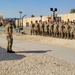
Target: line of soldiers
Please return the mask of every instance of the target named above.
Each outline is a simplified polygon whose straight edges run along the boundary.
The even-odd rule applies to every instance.
[[[31,26],[30,24],[31,28],[31,35],[38,35],[49,36],[62,38],[73,39],[75,38],[75,23],[74,22],[70,22],[58,21],[60,22],[50,21],[50,20],[42,22],[41,19],[38,23],[37,19],[34,24],[32,20],[31,22]]]

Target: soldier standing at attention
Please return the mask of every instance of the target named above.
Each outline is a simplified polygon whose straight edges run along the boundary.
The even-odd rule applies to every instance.
[[[37,20],[35,22],[35,27],[36,35],[39,35],[40,33],[40,26]]]
[[[39,21],[40,31],[40,35],[43,35],[43,25],[41,20]]]
[[[44,36],[47,36],[47,22],[45,20],[43,24],[44,24]]]
[[[49,36],[49,21],[48,19],[47,26],[47,36]]]
[[[32,20],[31,22],[31,26],[30,24],[31,28],[31,35],[35,34],[34,33],[34,26],[35,26]]]
[[[71,38],[70,37],[71,25],[71,23],[68,23],[67,32],[67,39]]]
[[[54,37],[57,37],[57,22],[54,22]]]
[[[64,37],[66,40],[67,36],[67,33],[68,25],[66,21],[64,24],[65,29],[64,30]]]
[[[5,28],[6,32],[6,37],[8,42],[7,43],[7,52],[10,53],[14,53],[14,51],[12,51],[13,39],[13,29],[12,22],[13,21],[9,20],[8,23]]]
[[[70,39],[73,39],[73,37],[75,29],[74,23],[72,23],[71,26],[70,35]]]
[[[61,38],[62,32],[62,24],[60,20],[58,29],[59,37],[60,38]]]
[[[34,28],[36,36],[38,33],[38,21],[36,19],[35,23],[35,27]]]

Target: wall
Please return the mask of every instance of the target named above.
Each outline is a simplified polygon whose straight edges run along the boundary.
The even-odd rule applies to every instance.
[[[69,19],[71,21],[75,20],[75,13],[71,13],[73,14],[59,14],[56,16],[61,17],[62,20],[67,21]],[[35,17],[33,18],[24,18],[23,21],[23,26],[26,26],[26,22],[30,22],[28,23],[30,24],[32,20],[35,24],[35,21],[38,20],[38,21],[41,20],[41,17]],[[48,16],[43,16],[42,19],[42,21],[47,21],[48,20]],[[19,25],[20,23],[20,21],[16,21],[16,25]],[[21,22],[22,24],[22,21]]]

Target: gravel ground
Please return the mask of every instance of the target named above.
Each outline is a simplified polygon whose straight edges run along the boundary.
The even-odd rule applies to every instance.
[[[12,54],[6,53],[6,50],[4,50],[4,46],[3,48],[0,48],[0,75],[75,75],[75,64],[71,64],[63,60],[60,60],[54,57],[50,56],[46,54],[40,53],[42,54],[36,53],[18,53]],[[20,50],[20,49],[15,47],[14,49],[16,50]]]
[[[75,75],[75,64],[72,64],[67,62],[63,60],[60,60],[54,57],[50,56],[45,53],[29,53],[19,52],[12,54],[13,53],[9,54],[11,53],[6,53],[6,45],[2,44],[0,44],[1,48],[0,46],[0,75]],[[18,33],[16,37],[16,35],[14,35],[14,38],[22,41],[28,40],[29,41],[40,43],[56,45],[58,44],[59,46],[59,42],[60,40],[61,44],[60,46],[75,48],[73,44],[75,44],[75,41],[71,40],[66,40],[66,41],[63,39],[59,39],[59,40],[58,42],[58,39],[54,38],[51,39],[50,37],[44,37],[43,39],[41,35],[41,39],[39,35],[38,37],[36,36],[32,36],[28,35],[24,36],[25,35],[20,36]],[[20,51],[23,49],[16,47],[14,47],[14,50],[16,51]],[[2,35],[1,37],[5,36],[6,35]],[[48,42],[51,41],[51,43]],[[65,42],[62,41],[64,40]],[[56,39],[56,43],[55,41]],[[70,41],[70,45],[69,43]],[[35,38],[37,39],[34,39]]]

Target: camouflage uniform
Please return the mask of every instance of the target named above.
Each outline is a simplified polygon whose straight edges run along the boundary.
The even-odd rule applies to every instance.
[[[74,29],[73,34],[75,40],[75,23],[74,25]]]
[[[49,36],[49,22],[47,22],[47,28],[46,26],[47,30],[47,36]]]
[[[54,28],[54,37],[57,37],[58,30],[57,27],[57,23],[55,21]]]
[[[54,36],[54,23],[51,23],[51,35]]]
[[[51,27],[52,23],[48,22],[49,26],[49,35],[52,36],[51,34],[52,30],[51,32]]]
[[[43,35],[43,25],[41,20],[39,21],[40,31],[40,35]]]
[[[61,33],[61,37],[64,38],[64,34],[65,28],[64,23],[62,23],[62,28]]]
[[[7,45],[7,51],[12,51],[13,39],[13,34],[12,36],[13,32],[13,28],[12,25],[8,24],[7,24],[5,28],[6,28],[6,32],[7,42],[8,40]]]
[[[70,34],[71,26],[68,22],[67,31],[67,38],[69,39],[70,38]]]
[[[72,40],[74,33],[75,27],[73,23],[71,25],[70,37]]]
[[[40,33],[40,26],[38,22],[39,21],[35,21],[35,27],[34,28],[36,35],[39,35]]]
[[[30,24],[31,28],[31,35],[34,34],[34,28],[35,26],[33,22],[31,20],[31,26]]]
[[[65,27],[64,32],[64,38],[67,38],[67,32],[68,26],[65,22],[64,27]]]
[[[44,35],[47,35],[47,22],[45,20],[44,25]]]
[[[43,34],[42,32],[43,36],[45,31],[45,26],[43,22],[42,24]]]
[[[62,26],[61,22],[59,22],[58,33],[59,33],[59,37],[61,37],[62,33]]]

